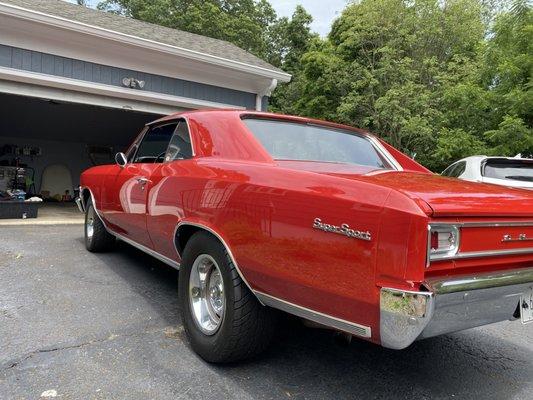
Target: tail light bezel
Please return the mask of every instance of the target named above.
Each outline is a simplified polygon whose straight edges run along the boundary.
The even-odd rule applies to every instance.
[[[433,224],[428,224],[427,251],[427,267],[433,261],[449,259],[455,257],[459,251],[460,243],[460,229],[459,225],[451,224],[443,224],[435,223]],[[453,241],[450,245],[441,249],[434,249],[432,246],[432,235],[435,233],[446,233],[450,234]]]

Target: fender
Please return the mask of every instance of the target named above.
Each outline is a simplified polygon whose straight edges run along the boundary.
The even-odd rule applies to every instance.
[[[107,232],[119,239],[144,252],[152,256],[162,262],[178,270],[179,270],[180,266],[178,262],[167,257],[153,250],[130,239],[110,229],[101,216],[96,206],[94,196],[90,188],[86,187],[80,187],[80,191],[81,197],[79,198],[81,206],[80,209],[86,210],[86,205],[83,199],[84,199],[83,192],[88,191],[91,197],[92,203],[95,211],[98,217],[102,223]]]
[[[222,236],[222,234],[207,224],[202,222],[197,221],[181,220],[177,225],[174,231],[174,244],[176,252],[182,257],[177,245],[177,239],[179,232],[180,227],[187,226],[192,226],[206,231],[210,233],[214,236],[221,242],[229,256],[239,275],[242,280],[247,287],[254,295],[261,304],[265,305],[257,295],[247,280],[239,267],[233,254],[229,246]]]

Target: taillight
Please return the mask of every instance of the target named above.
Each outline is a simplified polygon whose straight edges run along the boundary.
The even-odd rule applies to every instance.
[[[460,232],[458,226],[451,224],[429,224],[428,251],[428,259],[429,261],[449,258],[455,255],[459,248]]]

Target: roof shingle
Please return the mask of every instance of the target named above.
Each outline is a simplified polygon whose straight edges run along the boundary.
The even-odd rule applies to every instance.
[[[11,4],[16,6],[86,24],[128,35],[190,50],[229,60],[267,69],[277,72],[284,72],[250,53],[231,43],[221,40],[161,26],[122,16],[69,3],[62,0],[0,0],[0,2]]]

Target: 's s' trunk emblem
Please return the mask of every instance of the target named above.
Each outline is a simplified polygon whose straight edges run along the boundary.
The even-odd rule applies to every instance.
[[[503,236],[502,241],[503,242],[516,242],[529,241],[533,241],[533,238],[528,238],[526,234],[524,233],[520,234],[519,234],[517,238],[513,238],[512,235],[507,234]]]
[[[368,231],[363,231],[351,229],[348,224],[344,223],[339,226],[328,224],[323,223],[320,218],[314,218],[313,228],[324,231],[338,234],[346,236],[352,238],[359,239],[367,241],[371,241],[371,233]]]

